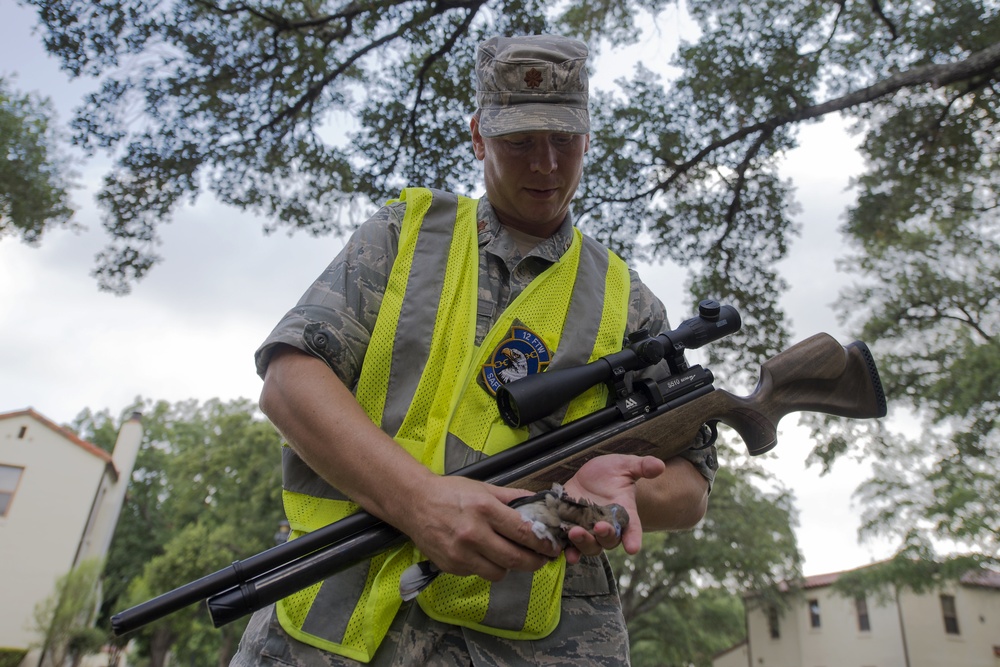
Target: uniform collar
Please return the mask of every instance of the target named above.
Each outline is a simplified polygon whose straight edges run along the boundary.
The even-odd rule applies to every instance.
[[[492,206],[485,196],[479,200],[477,212],[479,246],[498,257],[511,268],[521,259],[520,253],[506,229],[500,222]],[[569,212],[563,222],[554,234],[540,243],[528,253],[527,257],[537,257],[551,263],[556,262],[570,247],[573,237],[573,212]]]

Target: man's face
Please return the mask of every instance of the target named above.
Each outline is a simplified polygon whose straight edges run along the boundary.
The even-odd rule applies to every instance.
[[[480,136],[478,119],[474,117],[471,123],[473,147],[476,158],[484,162],[484,174],[487,196],[502,223],[517,230],[534,236],[549,237],[556,231],[566,216],[582,175],[583,159],[589,148],[589,135],[542,132],[529,132],[489,138]]]

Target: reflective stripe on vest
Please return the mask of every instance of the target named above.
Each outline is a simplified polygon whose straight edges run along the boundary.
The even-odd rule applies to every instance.
[[[362,369],[356,396],[374,422],[434,472],[444,473],[529,438],[529,429],[510,429],[500,421],[494,399],[478,382],[484,364],[516,325],[529,328],[552,352],[550,368],[577,365],[621,349],[628,308],[629,278],[624,262],[575,230],[570,250],[532,282],[502,313],[480,347],[474,344],[478,295],[479,255],[475,200],[426,189],[406,189],[399,198],[407,204],[396,257]],[[359,660],[369,661],[399,607],[398,583],[400,572],[420,557],[409,544],[279,602],[278,613],[284,629],[301,641]],[[528,639],[547,635],[558,624],[565,559],[560,559],[534,573],[512,573],[497,585],[475,577],[441,576],[417,598],[423,609],[434,618],[501,636]],[[283,500],[295,536],[355,512],[356,506],[319,478],[286,447]],[[568,421],[605,406],[604,388],[597,388],[572,401],[564,417]]]

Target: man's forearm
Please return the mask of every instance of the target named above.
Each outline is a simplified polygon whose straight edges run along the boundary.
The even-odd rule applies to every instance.
[[[638,510],[644,531],[671,530],[682,530],[692,528],[703,518],[708,506],[708,482],[689,461],[679,457],[666,460],[666,470],[661,476],[651,479],[642,479],[637,481],[637,500]]]
[[[291,348],[284,347],[275,353],[268,367],[260,400],[261,408],[287,440],[289,444],[310,468],[368,511],[391,523],[401,510],[397,499],[406,496],[407,489],[433,473],[414,459],[391,438],[375,426],[347,388],[321,360]]]

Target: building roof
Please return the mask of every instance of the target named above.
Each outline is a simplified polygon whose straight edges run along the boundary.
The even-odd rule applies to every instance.
[[[801,588],[807,589],[823,587],[832,585],[839,579],[841,575],[855,570],[847,570],[845,571],[827,573],[805,577],[802,582]]]
[[[1000,572],[984,569],[976,571],[971,571],[962,576],[960,582],[966,585],[1000,589]]]
[[[965,585],[1000,589],[1000,572],[985,569],[971,570],[962,576],[959,581]],[[844,574],[872,567],[878,563],[848,570],[805,577],[802,581],[800,587],[802,589],[810,589],[831,586]]]
[[[747,639],[743,639],[730,647],[719,651],[712,655],[711,658],[713,661],[726,655],[736,651],[749,644]]]
[[[108,464],[114,465],[112,455],[94,444],[82,439],[71,431],[56,424],[31,408],[5,413],[0,413],[0,421],[13,418],[27,416],[53,431],[67,440]]]
[[[777,587],[780,592],[787,592],[793,588],[800,590],[819,588],[833,585],[842,575],[859,570],[865,569],[872,566],[868,565],[852,569],[804,577],[793,584],[786,580],[778,582]]]

